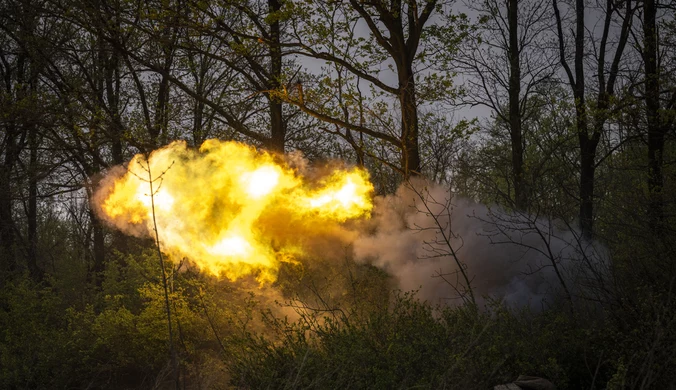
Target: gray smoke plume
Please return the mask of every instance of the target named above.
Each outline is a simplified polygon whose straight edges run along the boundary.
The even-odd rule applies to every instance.
[[[573,300],[583,286],[602,276],[598,252],[590,245],[579,239],[579,234],[549,220],[524,214],[508,213],[452,195],[448,189],[419,180],[402,185],[395,195],[376,198],[373,217],[367,224],[367,232],[360,235],[353,244],[356,259],[383,268],[397,279],[402,291],[417,290],[419,298],[435,303],[455,304],[471,299],[472,294],[478,304],[484,303],[486,297],[503,300],[506,304],[514,306],[530,306],[536,310],[560,298]]]

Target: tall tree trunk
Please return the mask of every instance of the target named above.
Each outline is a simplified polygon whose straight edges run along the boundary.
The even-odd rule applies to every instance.
[[[644,0],[644,21],[643,19],[644,41],[643,55],[645,78],[645,95],[648,141],[648,181],[649,197],[648,214],[650,227],[655,233],[660,233],[664,223],[662,190],[664,184],[662,171],[666,129],[661,120],[660,110],[659,91],[658,47],[656,23],[656,0]]]
[[[28,253],[27,263],[29,272],[32,278],[37,281],[41,280],[42,276],[42,271],[38,265],[38,208],[37,210],[38,197],[38,137],[36,124],[31,123],[28,131],[29,153],[29,179],[27,215],[28,229],[27,235]]]
[[[590,142],[588,131],[588,121],[585,94],[584,65],[584,42],[585,26],[584,22],[585,10],[584,0],[576,0],[576,9],[575,56],[574,60],[575,76],[574,94],[576,109],[576,118],[578,138],[580,150],[580,182],[579,195],[580,199],[579,222],[583,237],[590,239],[593,235],[593,210],[594,202],[593,198],[595,166],[595,152],[596,146]]]
[[[103,56],[104,60],[105,76],[105,86],[108,108],[110,115],[107,125],[111,144],[111,149],[112,165],[121,165],[125,163],[124,152],[124,129],[120,113],[121,80],[120,69],[122,61],[121,53],[114,48],[106,45],[106,52]],[[94,230],[94,270],[96,285],[100,287],[100,275],[105,267],[105,260],[104,241],[105,229],[103,225],[97,218],[95,214],[92,214],[92,223],[95,223]],[[115,248],[124,253],[128,250],[129,238],[123,233],[118,231],[112,234]],[[102,167],[95,167],[97,173]]]
[[[193,142],[195,146],[199,146],[204,140],[204,114],[205,106],[202,101],[196,100],[193,107],[193,128],[192,130]],[[198,94],[202,92],[198,90]]]
[[[90,204],[88,213],[90,221],[92,234],[91,241],[92,248],[91,255],[92,266],[88,270],[88,278],[97,288],[101,288],[103,280],[103,272],[105,269],[106,258],[105,247],[105,228],[102,221],[98,217]],[[99,173],[101,169],[98,163],[93,162],[93,165],[85,166],[86,172],[89,177],[93,177]],[[121,233],[116,233],[115,240],[119,237],[125,242],[127,242]],[[115,248],[119,248],[116,241]],[[89,200],[93,199],[90,193]]]
[[[194,146],[199,146],[206,139],[206,133],[204,128],[205,124],[205,104],[203,99],[194,99],[192,109],[193,113],[192,126],[192,137]],[[208,67],[203,61],[199,61],[199,69],[196,69],[193,75],[195,79],[195,93],[199,96],[206,96],[205,92],[206,86],[206,76]],[[193,61],[198,62],[191,54],[190,60]]]
[[[598,141],[589,138],[586,132],[579,134],[580,156],[580,186],[579,190],[580,202],[579,214],[580,222],[579,220],[582,236],[590,240],[593,236],[593,220],[594,198],[595,175],[596,165],[596,152]]]
[[[93,211],[90,211],[89,214],[92,225],[93,236],[92,239],[92,266],[90,270],[90,280],[92,280],[97,287],[101,287],[103,279],[103,272],[105,269],[105,232],[103,224],[97,217]]]
[[[269,90],[274,91],[279,90],[282,76],[282,53],[280,43],[280,38],[281,30],[278,14],[281,8],[281,4],[279,0],[268,0],[269,13],[272,17],[270,24],[270,47],[269,51],[270,59],[270,83]],[[282,103],[278,98],[271,97],[268,93],[271,127],[271,138],[268,147],[273,150],[283,153],[285,148],[286,126],[283,116],[283,108]]]
[[[271,150],[277,151],[283,153],[285,148],[285,124],[283,118],[283,110],[282,103],[276,100],[270,102],[271,129],[272,131],[270,143],[268,146]]]
[[[0,168],[0,240],[2,247],[2,253],[0,257],[2,260],[2,270],[11,272],[16,269],[15,246],[15,227],[12,209],[13,209],[12,188],[11,184],[12,180],[12,172],[18,156],[17,143],[16,137],[17,133],[16,127],[12,120],[5,127],[4,143],[6,148],[4,159]]]
[[[523,145],[521,112],[520,108],[521,76],[520,58],[518,38],[518,0],[508,0],[509,49],[509,65],[510,69],[509,86],[509,125],[511,142],[512,164],[512,170],[514,185],[514,196],[516,208],[520,210],[528,210],[528,196],[526,188],[523,165]]]
[[[170,90],[169,79],[163,74],[159,84],[157,101],[155,123],[151,130],[151,143],[153,147],[157,147],[164,143],[168,126],[169,118],[169,102]],[[167,73],[171,65],[170,63],[165,65],[164,69]]]
[[[173,66],[174,60],[176,33],[176,29],[174,20],[164,20],[165,26],[161,36],[163,60],[160,83],[159,82],[156,106],[155,122],[151,132],[151,143],[154,148],[166,142],[169,121],[170,83],[169,75]],[[165,9],[170,10],[169,2],[164,2]]]
[[[123,132],[119,110],[120,88],[121,84],[119,71],[120,59],[115,51],[111,48],[107,48],[103,50],[110,51],[103,54],[105,71],[105,86],[107,102],[110,115],[108,126],[109,135],[111,140],[111,147],[112,161],[114,165],[118,165],[124,163],[122,142]]]
[[[418,175],[421,173],[421,163],[419,151],[419,144],[418,121],[414,74],[412,67],[412,60],[405,58],[398,69],[401,112],[402,118],[401,124],[402,128],[401,132],[402,148],[402,168],[406,177]]]

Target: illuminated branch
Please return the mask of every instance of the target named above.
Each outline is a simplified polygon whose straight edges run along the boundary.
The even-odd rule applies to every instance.
[[[140,159],[138,162],[139,166],[148,173],[148,179],[140,179],[148,183],[150,191],[151,209],[153,227],[155,234],[155,240],[157,252],[161,268],[166,311],[168,325],[170,354],[174,377],[176,383],[177,389],[180,388],[179,383],[179,378],[178,363],[174,344],[173,331],[171,316],[171,308],[168,290],[167,275],[159,238],[159,232],[157,226],[155,208],[155,196],[161,187],[164,175],[173,166],[173,162],[168,168],[155,178],[153,178],[149,160],[149,156],[145,155],[146,166],[144,167]],[[159,180],[159,184],[155,190],[153,184]]]

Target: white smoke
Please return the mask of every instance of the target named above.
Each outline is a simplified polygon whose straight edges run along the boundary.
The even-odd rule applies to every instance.
[[[484,303],[486,297],[503,300],[507,305],[528,306],[539,309],[560,298],[575,297],[583,284],[601,274],[599,256],[595,248],[579,239],[579,234],[552,221],[523,214],[510,214],[452,195],[448,189],[419,180],[402,185],[395,195],[376,198],[373,217],[367,224],[366,233],[362,233],[353,243],[355,259],[383,268],[397,279],[402,291],[417,290],[419,298],[436,303],[456,304],[470,299],[470,288],[478,304]]]

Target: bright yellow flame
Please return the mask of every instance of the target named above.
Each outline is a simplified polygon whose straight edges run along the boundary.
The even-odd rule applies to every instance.
[[[215,245],[208,249],[209,252],[215,255],[226,256],[245,256],[249,254],[252,250],[251,245],[243,238],[239,236],[231,236],[224,239],[220,241]]]
[[[368,178],[363,171],[356,171],[351,173],[344,173],[333,176],[331,183],[308,200],[309,207],[324,215],[329,215],[333,218],[341,220],[358,217],[371,210],[371,205],[369,195],[373,189],[372,185],[368,182]]]
[[[181,257],[188,257],[205,272],[234,279],[253,274],[260,282],[274,281],[281,262],[292,261],[294,254],[301,253],[299,240],[330,225],[353,218],[368,217],[372,208],[371,195],[373,188],[369,181],[367,172],[361,169],[336,170],[318,182],[311,183],[279,158],[240,143],[208,140],[198,150],[188,149],[184,142],[176,142],[152,153],[147,162],[142,155],[137,155],[129,162],[126,173],[110,186],[103,189],[100,204],[104,216],[121,229],[132,229],[138,232],[140,227],[153,232],[152,207],[153,202],[163,251]],[[154,194],[150,197],[149,175],[152,173]],[[298,233],[293,229],[301,229],[303,233]]]
[[[270,193],[279,182],[280,173],[272,166],[264,166],[249,174],[242,175],[243,181],[247,182],[247,193],[254,198],[260,198]]]
[[[146,192],[143,187],[139,187],[137,194],[137,199],[140,200],[147,209],[150,214],[150,217],[152,217],[152,205],[154,201],[155,210],[170,211],[172,206],[174,202],[174,198],[165,191],[157,190],[152,198],[149,193],[149,188]]]

